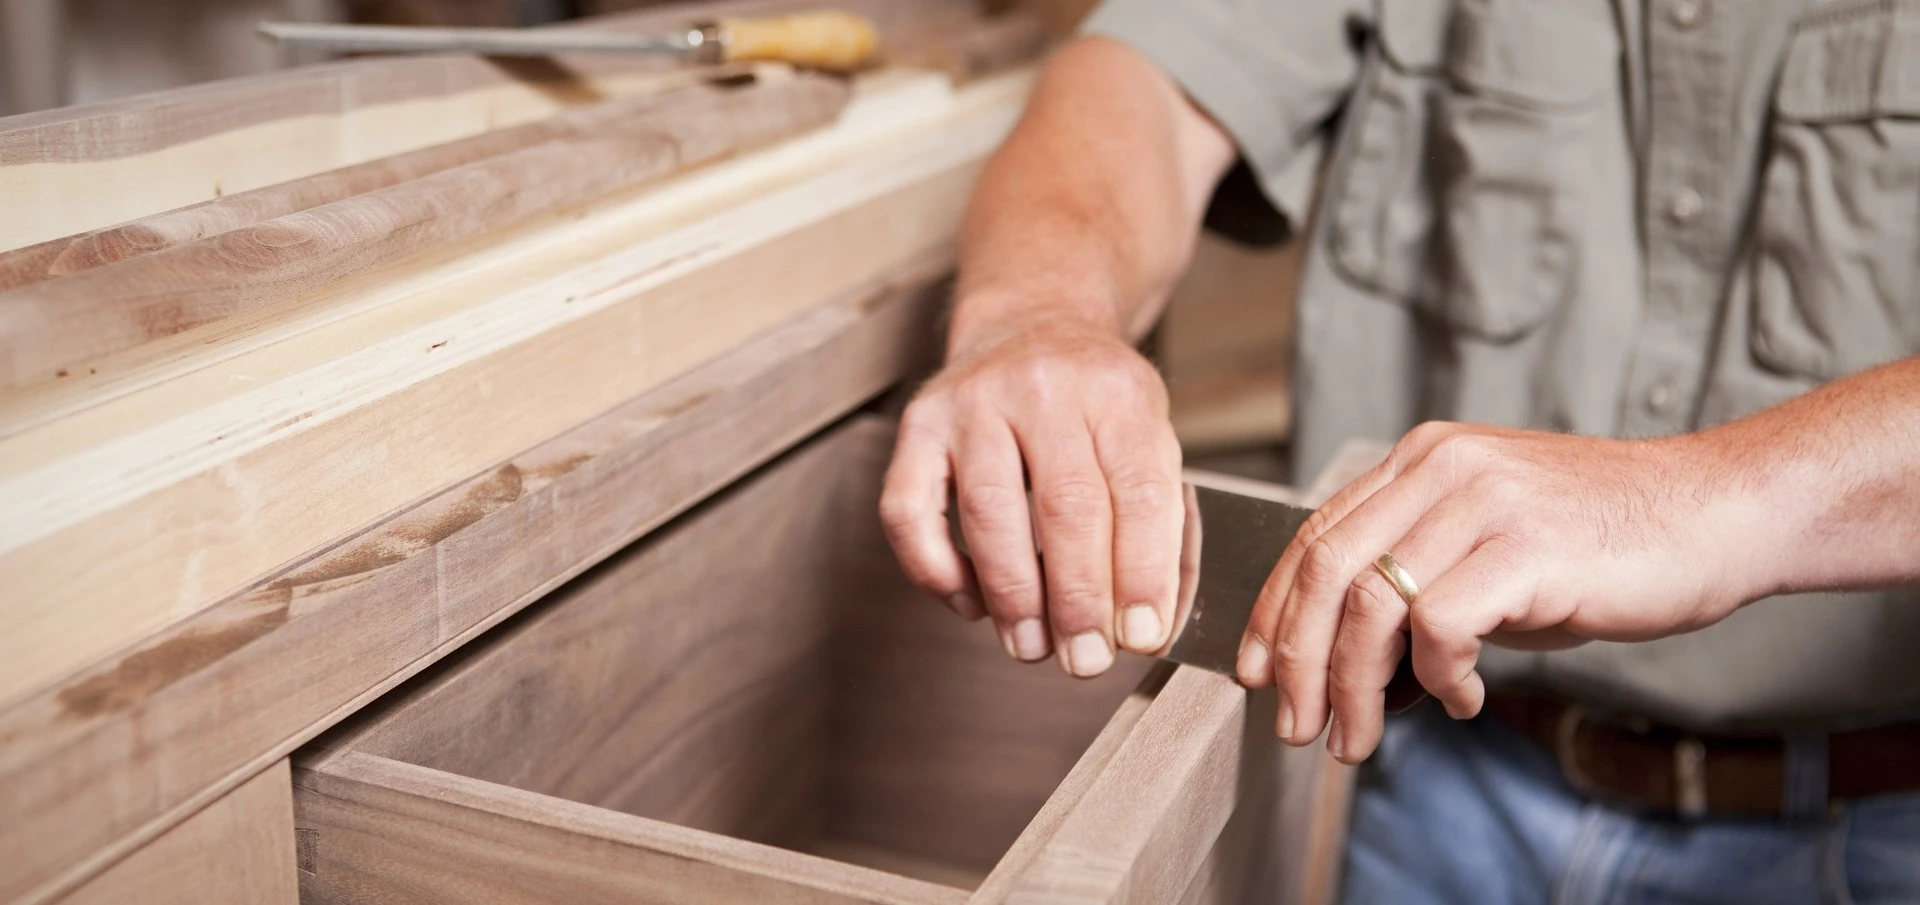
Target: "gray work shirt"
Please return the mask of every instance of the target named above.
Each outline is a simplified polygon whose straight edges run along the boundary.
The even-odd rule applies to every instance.
[[[1348,436],[1394,440],[1418,422],[1437,418],[1636,438],[1687,431],[1742,416],[1831,380],[1920,349],[1920,0],[1161,0],[1107,0],[1085,29],[1133,45],[1159,64],[1232,135],[1265,198],[1294,223],[1316,203],[1299,300],[1295,467],[1310,476]],[[1488,648],[1481,665],[1490,683],[1541,685],[1587,702],[1702,729],[1870,723],[1920,711],[1920,592],[1767,599],[1702,632],[1644,644],[1595,644],[1545,655]]]

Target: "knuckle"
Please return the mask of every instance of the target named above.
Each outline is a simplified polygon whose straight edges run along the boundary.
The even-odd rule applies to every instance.
[[[1438,440],[1433,446],[1431,456],[1436,462],[1450,469],[1455,473],[1470,473],[1485,467],[1496,454],[1498,439],[1465,430],[1451,433]]]
[[[1334,516],[1328,508],[1320,508],[1312,512],[1303,522],[1298,537],[1305,538],[1317,539],[1323,536],[1334,526]]]
[[[996,483],[969,483],[959,487],[955,495],[957,504],[963,516],[971,522],[988,530],[1002,530],[1016,526],[1025,512],[1024,492],[1016,488]]]
[[[1334,587],[1347,580],[1351,574],[1350,556],[1339,541],[1329,534],[1324,534],[1312,541],[1304,553],[1299,569],[1299,582],[1308,592],[1320,592]]]
[[[1417,425],[1404,436],[1400,445],[1410,449],[1424,449],[1429,448],[1451,435],[1458,429],[1458,425],[1452,422],[1440,421],[1426,421]]]
[[[1429,605],[1416,605],[1411,607],[1408,619],[1410,628],[1417,634],[1429,640],[1450,646],[1460,635],[1460,628],[1454,616]]]
[[[1378,692],[1380,688],[1373,683],[1368,682],[1355,670],[1337,665],[1328,673],[1328,690],[1331,697],[1342,699],[1350,699]]]
[[[1009,569],[976,564],[976,578],[983,593],[987,595],[990,601],[996,601],[1022,611],[1034,609],[1040,601],[1040,586],[1037,580],[1017,573]]]
[[[1278,639],[1272,644],[1269,652],[1276,671],[1283,674],[1296,674],[1314,664],[1300,646],[1286,639]]]
[[[878,508],[878,514],[883,526],[890,531],[897,532],[911,528],[922,522],[927,514],[926,508],[917,497],[903,493],[888,492],[881,497]]]
[[[1370,623],[1378,621],[1397,621],[1407,608],[1394,589],[1373,572],[1367,571],[1356,577],[1345,598],[1343,615],[1344,619]]]
[[[1101,482],[1085,475],[1056,479],[1036,494],[1036,505],[1040,516],[1044,519],[1068,523],[1082,523],[1096,521],[1109,504],[1109,489]]]
[[[1110,491],[1115,508],[1134,510],[1148,509],[1172,504],[1177,496],[1178,483],[1166,475],[1155,471],[1122,471],[1112,479]]]

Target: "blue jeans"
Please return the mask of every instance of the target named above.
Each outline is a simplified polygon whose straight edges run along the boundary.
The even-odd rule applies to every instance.
[[[1355,804],[1343,895],[1346,905],[1545,905],[1611,905],[1827,903],[1881,905],[1920,903],[1920,793],[1856,801],[1842,811],[1801,823],[1723,820],[1685,822],[1643,816],[1590,801],[1567,785],[1547,752],[1491,718],[1456,724],[1429,702],[1388,724],[1381,748],[1363,771]]]

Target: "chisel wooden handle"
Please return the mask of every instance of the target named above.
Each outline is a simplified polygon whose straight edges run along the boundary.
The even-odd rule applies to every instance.
[[[858,68],[871,60],[878,42],[877,32],[871,22],[859,15],[840,11],[820,11],[763,19],[725,19],[718,23],[724,61],[776,61],[814,69],[845,71]]]
[[[680,57],[694,64],[742,61],[779,62],[812,69],[849,72],[872,60],[879,40],[875,27],[865,17],[841,11],[818,11],[773,18],[739,18],[692,26],[670,34],[638,34],[591,28],[475,28],[272,22],[262,23],[259,32],[285,46],[341,52],[466,52],[510,56],[539,56],[568,53],[656,54]]]

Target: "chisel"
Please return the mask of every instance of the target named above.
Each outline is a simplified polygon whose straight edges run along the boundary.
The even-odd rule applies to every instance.
[[[581,28],[481,28],[266,22],[258,27],[263,35],[291,48],[354,52],[405,53],[465,52],[496,56],[541,56],[582,53],[674,55],[694,65],[739,62],[781,62],[812,69],[849,72],[871,61],[878,43],[876,27],[864,17],[843,11],[818,11],[764,19],[742,18],[695,24],[667,34],[647,35]]]

